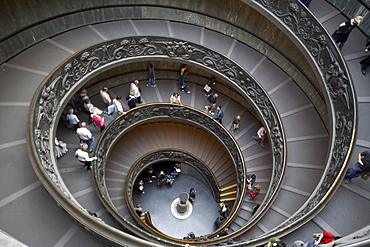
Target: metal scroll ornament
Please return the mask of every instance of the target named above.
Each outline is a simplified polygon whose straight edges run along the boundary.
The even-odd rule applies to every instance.
[[[39,87],[30,106],[30,117],[32,125],[30,129],[30,136],[34,145],[32,155],[41,169],[67,198],[74,199],[64,184],[57,168],[54,153],[49,148],[53,146],[54,136],[53,130],[50,126],[55,126],[64,107],[73,93],[83,86],[85,79],[98,72],[102,67],[115,66],[129,58],[149,58],[156,57],[164,60],[168,58],[175,59],[188,63],[193,63],[216,73],[228,80],[234,87],[239,89],[241,94],[250,102],[263,118],[264,124],[270,135],[271,145],[273,152],[274,171],[271,186],[261,207],[269,204],[274,198],[276,194],[276,189],[280,186],[285,165],[285,152],[283,128],[276,110],[268,95],[260,85],[241,67],[226,57],[211,50],[189,42],[175,39],[159,37],[132,37],[108,41],[90,47],[76,54],[55,69]],[[138,114],[130,115],[130,118],[122,118],[116,123],[123,126],[129,126],[144,116],[151,116],[157,112],[167,111],[169,115],[184,118],[191,118],[192,113],[174,107],[167,109],[156,107],[152,109],[144,108]],[[235,160],[238,173],[239,187],[243,185],[244,178],[241,160]],[[214,125],[204,125],[212,131],[217,132]],[[106,136],[107,140],[114,138],[113,133],[108,132]],[[98,170],[101,178],[104,174],[104,170]],[[101,157],[105,155],[99,151],[97,155]],[[228,145],[226,138],[224,144]]]
[[[293,0],[286,1],[268,0],[256,0],[260,7],[283,23],[288,30],[294,34],[296,38],[302,42],[315,62],[320,72],[325,83],[325,87],[323,91],[327,92],[329,101],[332,108],[329,107],[329,111],[332,111],[333,121],[332,134],[335,138],[333,142],[332,150],[324,176],[323,180],[304,208],[298,212],[284,224],[279,227],[279,229],[286,227],[302,219],[317,206],[337,180],[338,176],[350,154],[350,148],[354,140],[354,131],[356,123],[356,106],[354,90],[351,80],[344,61],[330,37],[320,23],[310,14],[304,6],[297,1]]]

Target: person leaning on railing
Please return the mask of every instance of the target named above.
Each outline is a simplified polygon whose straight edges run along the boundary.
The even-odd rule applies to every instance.
[[[171,96],[170,99],[170,103],[173,104],[178,104],[182,105],[181,98],[181,97],[178,92],[174,92]]]

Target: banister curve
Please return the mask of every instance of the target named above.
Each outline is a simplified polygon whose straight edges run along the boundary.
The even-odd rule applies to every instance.
[[[41,174],[40,179],[45,186],[53,185],[49,192],[58,194],[58,204],[76,204],[60,176],[57,166],[55,156],[51,148],[55,133],[55,124],[61,114],[59,110],[66,105],[70,96],[82,86],[85,80],[107,67],[116,65],[125,60],[146,59],[153,57],[158,57],[162,59],[171,59],[187,61],[222,77],[229,82],[232,87],[240,91],[242,96],[246,98],[262,117],[264,124],[270,135],[271,146],[273,151],[273,160],[274,168],[272,182],[264,201],[260,207],[267,207],[274,199],[282,181],[285,168],[285,141],[283,128],[275,107],[267,93],[251,75],[236,63],[224,56],[204,47],[188,42],[175,39],[159,37],[133,37],[104,42],[88,48],[73,55],[52,72],[38,88],[32,100],[29,115],[29,122],[27,134],[27,141],[29,145],[29,155],[35,165],[34,169]],[[84,217],[79,217],[75,211],[66,211],[80,221],[85,221]],[[99,235],[95,224],[91,222],[90,229],[95,234]],[[138,235],[157,240],[139,230]]]

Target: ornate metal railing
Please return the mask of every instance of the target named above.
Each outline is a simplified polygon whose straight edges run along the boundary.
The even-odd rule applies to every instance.
[[[29,155],[34,165],[34,169],[42,182],[51,194],[56,194],[55,199],[62,205],[79,205],[79,210],[83,210],[64,184],[57,167],[53,146],[57,123],[61,114],[59,109],[63,109],[72,95],[83,85],[84,81],[103,69],[123,63],[128,59],[132,62],[135,58],[144,59],[150,59],[154,57],[161,59],[172,59],[195,64],[226,79],[233,88],[240,91],[241,95],[247,99],[261,115],[264,124],[269,133],[273,155],[273,178],[264,201],[260,207],[267,207],[274,199],[283,177],[285,166],[285,155],[284,134],[280,119],[270,98],[261,86],[239,65],[222,55],[198,45],[176,39],[156,37],[134,37],[108,41],[88,48],[70,57],[50,74],[38,88],[31,103],[27,135],[29,150]],[[85,217],[81,217],[80,211],[67,210],[77,220],[83,222]],[[92,223],[88,226],[94,234],[101,235],[102,230],[96,228],[96,224]],[[132,118],[125,120],[125,124],[133,124],[139,116],[128,115]],[[141,231],[136,234],[145,238],[152,238]],[[241,160],[235,160],[237,167],[241,167]],[[241,200],[237,203],[235,213],[240,208]],[[239,176],[239,181],[243,184],[244,178]],[[114,139],[113,135],[109,136],[105,140]],[[214,126],[210,126],[210,131],[214,131]],[[244,195],[244,188],[239,192]],[[98,153],[100,158],[104,154]]]
[[[100,199],[112,216],[125,227],[134,232],[136,227],[130,222],[121,216],[109,195],[105,180],[105,165],[111,150],[124,134],[133,129],[144,124],[161,121],[174,121],[181,122],[192,125],[204,130],[209,133],[219,142],[224,146],[233,162],[238,185],[237,197],[239,201],[243,200],[245,192],[245,184],[244,180],[246,173],[246,169],[241,151],[235,140],[227,130],[206,114],[196,109],[189,107],[166,103],[153,103],[134,108],[123,115],[112,121],[105,129],[101,135],[96,146],[98,160],[96,164],[96,170],[94,164],[94,180]],[[125,193],[126,203],[131,212],[134,213],[132,199],[132,190],[134,186],[135,179],[146,166],[164,159],[170,158],[183,160],[203,171],[210,181],[217,181],[212,172],[205,165],[192,155],[176,150],[160,150],[147,154],[143,154],[143,157],[137,161],[128,165],[132,166],[126,177],[126,188]],[[173,241],[177,240],[153,229],[152,228],[153,233]],[[217,183],[213,188],[213,193],[217,194],[219,190]],[[233,219],[236,215],[235,213],[229,218]],[[239,210],[235,206],[232,211]]]
[[[357,107],[355,94],[352,82],[345,63],[338,49],[331,39],[330,35],[315,17],[309,13],[306,8],[297,1],[293,0],[285,1],[263,0],[244,2],[253,2],[253,6],[275,23],[280,23],[282,30],[288,33],[300,42],[305,48],[311,59],[315,62],[317,71],[321,76],[322,86],[327,102],[328,108],[331,118],[330,134],[331,138],[326,168],[320,182],[305,204],[292,216],[283,224],[272,230],[260,238],[246,242],[249,244],[253,244],[265,242],[268,238],[277,234],[281,235],[286,234],[309,220],[317,214],[326,204],[339,186],[344,175],[346,164],[350,156],[354,142],[355,134]]]
[[[71,95],[80,88],[86,78],[91,76],[100,69],[115,63],[123,62],[125,58],[132,58],[150,56],[183,60],[199,64],[206,67],[230,80],[233,86],[249,99],[259,112],[264,112],[263,119],[272,137],[271,141],[274,153],[274,171],[272,188],[277,188],[281,181],[284,166],[285,154],[283,133],[279,118],[270,113],[273,107],[265,93],[251,77],[231,61],[225,62],[225,58],[211,51],[207,54],[206,49],[202,48],[195,50],[197,46],[171,39],[162,39],[162,45],[168,53],[156,53],[159,43],[151,44],[152,40],[138,39],[124,39],[121,44],[117,41],[110,41],[90,48],[81,53],[75,54],[49,76],[37,90],[31,103],[27,133],[27,138],[29,153],[34,169],[44,185],[54,197],[70,214],[81,222],[80,217],[87,218],[81,206],[75,201],[60,177],[56,164],[52,141],[54,136],[56,123],[60,115],[59,108],[63,108]],[[306,221],[326,203],[341,179],[353,144],[356,122],[357,111],[353,87],[345,64],[334,44],[330,41],[330,36],[315,18],[310,15],[296,0],[284,1],[263,0],[253,1],[246,1],[275,22],[295,39],[299,40],[312,60],[317,66],[318,72],[322,77],[323,90],[325,91],[332,122],[330,133],[332,137],[328,164],[319,186],[308,202],[282,227],[273,231],[270,235],[288,232]],[[107,233],[104,225],[98,232],[94,222],[90,222],[88,228],[97,234]],[[273,199],[276,194],[270,190],[266,202]],[[200,54],[206,55],[204,61],[196,59]],[[139,43],[126,43],[132,41]]]
[[[134,188],[134,184],[137,182],[137,178],[148,166],[152,166],[156,163],[168,160],[181,163],[182,167],[187,166],[193,167],[203,178],[205,183],[207,183],[211,193],[212,193],[214,199],[218,201],[220,193],[219,192],[220,188],[217,179],[208,165],[195,156],[185,151],[175,149],[168,147],[167,149],[155,150],[147,154],[143,154],[143,156],[133,164],[127,175],[126,184],[126,192],[132,203],[133,196],[132,189]],[[237,152],[241,152],[236,145],[234,148],[230,146],[230,149],[237,149]],[[229,149],[229,145],[227,148]]]

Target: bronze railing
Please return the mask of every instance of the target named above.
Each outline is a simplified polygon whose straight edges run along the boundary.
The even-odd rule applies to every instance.
[[[72,56],[50,74],[37,90],[31,104],[29,118],[28,131],[29,155],[36,165],[35,170],[41,174],[43,184],[52,184],[54,189],[50,190],[50,194],[59,193],[63,200],[57,200],[61,204],[70,203],[77,204],[61,179],[56,163],[55,155],[52,149],[56,124],[61,114],[59,110],[64,108],[72,94],[82,87],[84,81],[111,66],[116,66],[124,62],[128,59],[168,59],[179,60],[191,64],[195,64],[229,81],[231,86],[240,92],[261,115],[262,120],[269,133],[273,155],[273,162],[274,170],[271,184],[261,208],[269,206],[274,199],[282,181],[285,168],[285,155],[284,134],[280,119],[270,98],[261,86],[240,66],[226,57],[211,50],[192,43],[169,38],[153,37],[135,37],[109,41],[90,47]],[[244,176],[239,174],[239,196],[244,195]],[[243,160],[234,160],[236,167],[242,167]],[[130,124],[136,122],[136,115],[126,121]],[[242,201],[236,203],[234,212],[237,213]],[[106,136],[107,140],[115,138],[112,136]],[[140,230],[141,236],[148,237]],[[209,126],[211,131],[215,127]],[[73,215],[77,213],[67,211]],[[244,174],[241,170],[240,174]]]

